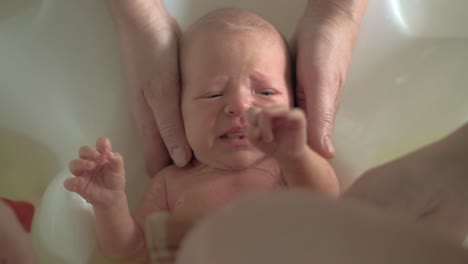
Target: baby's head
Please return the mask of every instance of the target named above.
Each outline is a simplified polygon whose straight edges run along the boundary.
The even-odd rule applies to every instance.
[[[264,154],[249,143],[246,137],[247,118],[245,113],[252,107],[264,108],[277,105],[292,106],[291,63],[286,43],[274,26],[263,18],[246,10],[234,9],[221,9],[209,13],[195,22],[183,36],[180,51],[182,113],[187,138],[197,160],[211,167],[230,170],[235,170],[248,168],[265,158]]]

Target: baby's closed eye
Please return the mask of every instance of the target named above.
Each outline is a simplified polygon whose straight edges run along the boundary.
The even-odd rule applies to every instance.
[[[270,89],[263,89],[261,90],[255,91],[255,93],[263,96],[267,96],[269,97],[274,95],[278,93],[274,90]]]
[[[207,95],[206,94],[205,98],[210,99],[218,97],[220,97],[224,94],[220,93],[215,93]]]

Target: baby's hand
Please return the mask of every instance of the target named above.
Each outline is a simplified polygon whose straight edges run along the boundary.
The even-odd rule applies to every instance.
[[[266,109],[251,108],[247,113],[248,117],[249,126],[247,130],[247,134],[249,141],[263,152],[276,158],[281,158],[286,157],[290,158],[302,154],[307,147],[306,134],[306,119],[302,110],[298,109],[291,109],[284,107],[274,107]]]
[[[111,152],[111,143],[109,139],[105,138],[99,138],[96,143],[96,149],[88,146],[81,147],[79,151],[79,159],[73,160],[69,163],[69,167],[70,171],[75,177],[67,179],[64,183],[65,188],[82,196],[87,202],[91,203],[94,207],[107,208],[111,206],[116,199],[125,194],[125,174],[122,156],[120,154]]]

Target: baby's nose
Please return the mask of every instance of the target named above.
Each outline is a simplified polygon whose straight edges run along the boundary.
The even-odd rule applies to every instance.
[[[236,94],[228,98],[228,102],[226,103],[225,112],[228,115],[233,117],[244,116],[249,108],[251,107],[251,104],[249,96],[245,94],[239,93]]]
[[[233,117],[245,116],[248,109],[250,108],[249,105],[245,104],[241,104],[235,105],[231,104],[226,106],[225,111],[226,114]]]

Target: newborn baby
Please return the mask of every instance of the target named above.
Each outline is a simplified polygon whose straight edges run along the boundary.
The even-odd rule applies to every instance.
[[[181,84],[181,107],[187,139],[194,153],[194,160],[183,169],[173,165],[166,167],[153,178],[140,206],[133,216],[129,212],[125,190],[125,175],[122,156],[112,152],[110,140],[103,138],[97,140],[96,148],[82,147],[79,152],[79,159],[70,162],[70,170],[75,177],[67,180],[64,185],[69,190],[77,193],[94,206],[96,229],[99,243],[105,254],[112,256],[130,256],[144,249],[143,225],[147,216],[156,211],[208,211],[217,209],[242,193],[282,187],[301,187],[333,196],[338,196],[338,183],[334,172],[329,163],[310,149],[306,142],[306,121],[302,110],[293,109],[291,64],[286,44],[278,31],[266,20],[248,11],[235,9],[224,9],[209,13],[194,23],[182,37],[180,50]]]

